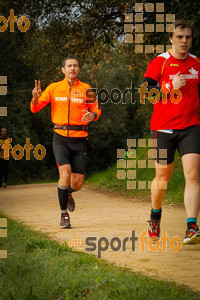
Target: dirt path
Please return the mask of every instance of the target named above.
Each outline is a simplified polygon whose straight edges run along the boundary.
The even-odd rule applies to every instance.
[[[107,246],[100,239],[102,237],[106,237],[109,243],[108,250],[101,252],[99,247],[99,256],[121,266],[125,266],[130,268],[134,271],[150,276],[154,276],[166,280],[172,280],[180,284],[183,284],[200,291],[199,276],[200,278],[200,245],[191,246],[187,245],[183,245],[179,252],[171,250],[174,244],[174,250],[178,250],[178,244],[174,243],[170,248],[170,242],[173,237],[177,236],[182,239],[185,233],[185,212],[183,208],[172,206],[165,206],[163,210],[162,229],[166,230],[170,240],[167,244],[167,251],[163,253],[163,247],[166,243],[163,242],[157,252],[150,250],[147,241],[143,252],[141,248],[142,243],[139,240],[135,242],[135,249],[131,249],[134,244],[130,239],[133,229],[135,232],[135,236],[140,237],[143,231],[146,230],[146,222],[150,213],[150,204],[138,202],[131,199],[110,197],[90,189],[86,186],[79,192],[74,194],[76,201],[76,210],[70,214],[72,226],[72,229],[59,230],[59,220],[60,216],[57,195],[57,184],[40,184],[36,185],[13,186],[0,190],[0,212],[31,226],[35,230],[49,233],[55,239],[73,244],[78,249],[92,248],[84,244],[86,237],[92,236],[97,238],[95,243],[98,247],[98,241],[102,248]],[[123,241],[127,236],[126,251],[122,251]],[[115,248],[120,247],[120,239],[122,248],[118,251],[113,251],[110,247]],[[119,237],[116,241],[110,246],[110,242],[113,237]],[[12,229],[8,227],[8,235]],[[89,253],[97,254],[97,251]],[[84,241],[82,246],[80,240]]]

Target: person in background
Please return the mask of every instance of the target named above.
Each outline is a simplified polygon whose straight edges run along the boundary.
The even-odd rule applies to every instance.
[[[7,136],[7,132],[6,128],[1,128],[0,133],[0,188],[2,187],[6,188],[7,187],[8,175],[9,160],[9,156],[6,156],[5,158],[6,152],[5,150],[4,152],[3,146],[8,138]]]

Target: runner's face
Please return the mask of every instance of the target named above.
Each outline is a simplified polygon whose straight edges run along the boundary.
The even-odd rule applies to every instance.
[[[74,79],[78,76],[80,70],[78,62],[76,59],[68,59],[65,63],[65,67],[63,68],[62,66],[62,71],[65,75],[65,77],[67,80]]]
[[[173,36],[170,40],[172,44],[172,49],[175,54],[179,56],[185,56],[188,52],[191,46],[192,40],[192,33],[190,28],[185,28],[183,29],[179,27],[177,27],[174,32]]]
[[[6,133],[6,129],[2,128],[0,132],[0,134],[2,137],[6,137],[7,131]]]

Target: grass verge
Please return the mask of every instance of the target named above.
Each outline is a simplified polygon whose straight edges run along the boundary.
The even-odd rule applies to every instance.
[[[31,230],[23,225],[8,219],[8,237],[0,239],[0,248],[8,251],[8,259],[0,259],[0,300],[6,300],[13,299],[17,300],[48,299],[71,299],[99,299],[127,299],[166,299],[175,300],[194,299],[192,300],[200,299],[200,293],[195,292],[168,282],[160,281],[147,277],[139,276],[128,270],[116,267],[109,263],[82,252],[76,252],[67,247],[67,245],[50,240],[48,236]],[[0,215],[1,218],[5,216]]]
[[[128,197],[134,197],[140,199],[145,199],[150,201],[150,190],[146,184],[146,189],[139,189],[136,185],[137,189],[127,189],[127,181],[128,181],[127,177],[124,179],[117,179],[117,170],[123,170],[128,171],[131,169],[123,169],[117,168],[117,164],[116,166],[110,167],[104,171],[93,175],[87,178],[87,182],[93,185],[93,186],[102,188],[103,187]],[[185,182],[182,168],[181,159],[176,151],[174,165],[174,171],[169,183],[167,191],[165,197],[165,202],[170,203],[174,203],[178,204],[183,203],[184,188]],[[138,165],[136,168],[136,181],[152,181],[155,176],[155,168],[138,168]],[[137,160],[145,160],[147,163],[148,157],[148,148],[137,148]]]

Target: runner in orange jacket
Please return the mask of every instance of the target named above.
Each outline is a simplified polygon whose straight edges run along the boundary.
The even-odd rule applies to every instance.
[[[83,184],[85,169],[85,165],[87,146],[87,138],[88,134],[87,130],[87,126],[89,122],[98,120],[101,113],[98,103],[88,84],[82,82],[77,79],[80,69],[78,59],[74,56],[67,56],[62,63],[62,71],[65,76],[64,80],[49,85],[43,93],[41,89],[41,82],[35,81],[35,87],[32,92],[33,97],[31,101],[31,111],[34,113],[38,112],[49,103],[51,103],[51,117],[54,124],[53,150],[59,171],[58,192],[58,196],[61,209],[61,213],[60,228],[69,228],[71,225],[69,215],[67,209],[72,212],[75,208],[75,203],[72,196],[72,192],[80,190]]]

